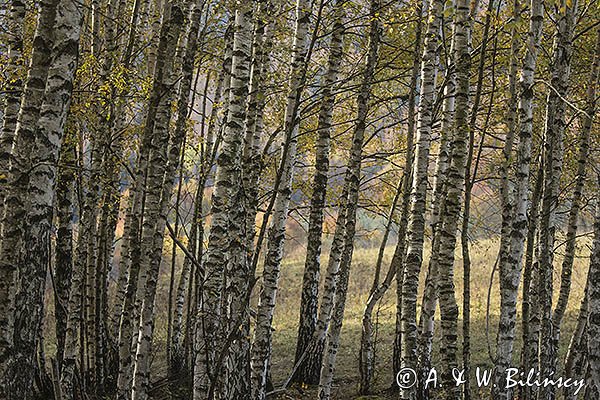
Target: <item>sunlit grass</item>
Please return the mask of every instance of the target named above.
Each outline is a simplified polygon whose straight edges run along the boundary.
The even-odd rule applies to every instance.
[[[372,281],[378,249],[356,249],[353,260],[345,316],[335,373],[334,394],[336,399],[372,399],[378,397],[358,397],[359,380],[358,359],[360,344],[362,315]],[[488,350],[488,337],[492,353],[494,352],[499,311],[498,272],[495,273],[490,300],[489,330],[486,336],[486,319],[487,299],[491,273],[496,259],[498,248],[498,240],[486,239],[471,243],[471,367],[491,368],[492,364]],[[274,342],[272,366],[272,375],[276,385],[285,380],[293,366],[299,314],[299,303],[304,262],[304,254],[292,254],[285,259],[282,269],[274,321]],[[390,388],[393,374],[391,360],[395,325],[396,281],[383,299],[374,316],[378,321],[378,341],[376,357],[375,391],[386,397],[384,390]],[[583,249],[575,261],[572,288],[567,314],[564,319],[561,338],[560,359],[564,359],[567,346],[576,323],[577,314],[583,294],[588,265],[587,240],[583,239],[579,246]],[[463,270],[461,253],[457,249],[456,256],[455,280],[457,299],[462,318]],[[300,388],[288,391],[285,398],[315,398],[314,389],[304,390]],[[555,300],[560,280],[561,249],[557,249],[555,275]],[[421,272],[419,295],[420,302],[429,254],[427,247],[424,256],[425,262]],[[517,367],[521,344],[521,329],[520,322],[517,326],[517,342],[515,348],[515,363]],[[387,271],[394,244],[387,247],[383,269]],[[441,367],[437,361],[439,352],[438,335],[434,341],[434,366]],[[487,398],[487,391],[474,388],[473,398]],[[462,344],[462,319],[459,324],[460,335],[459,340]],[[325,256],[322,260],[323,270],[327,260]]]

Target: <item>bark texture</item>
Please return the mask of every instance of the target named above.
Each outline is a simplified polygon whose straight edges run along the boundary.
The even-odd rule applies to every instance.
[[[600,202],[596,207],[596,212],[594,224],[594,239],[592,251],[590,257],[590,264],[588,276],[588,287],[586,292],[587,300],[587,319],[588,323],[587,328],[587,354],[589,361],[589,375],[588,386],[585,392],[585,398],[590,399],[600,397],[600,293],[600,209]]]
[[[369,48],[362,80],[357,99],[357,114],[350,153],[350,158],[345,178],[345,185],[348,194],[345,221],[344,245],[340,267],[340,273],[335,295],[335,300],[331,325],[327,333],[327,337],[321,369],[321,374],[319,384],[319,400],[330,400],[333,377],[343,321],[348,287],[348,281],[352,260],[360,185],[362,154],[373,83],[379,56],[379,50],[383,27],[379,17],[382,6],[380,0],[371,0],[370,7]]]
[[[344,0],[338,0],[335,5],[335,20],[329,48],[328,68],[322,83],[322,93],[317,131],[317,140],[315,152],[315,173],[313,177],[313,190],[310,202],[310,209],[307,239],[307,250],[304,268],[298,332],[298,337],[296,345],[295,362],[297,363],[306,350],[315,332],[318,314],[318,304],[320,275],[323,220],[327,187],[329,166],[329,156],[332,125],[333,108],[335,100],[334,90],[339,78],[339,72],[343,55],[344,15]],[[300,368],[294,378],[297,382],[318,383],[303,374],[306,369]]]
[[[285,231],[292,188],[297,149],[300,119],[298,108],[305,81],[307,61],[308,43],[308,31],[312,10],[308,1],[298,0],[296,4],[296,23],[292,57],[289,74],[290,78],[283,125],[285,134],[281,161],[278,172],[279,178],[268,237],[267,248],[263,270],[262,289],[260,295],[257,314],[257,320],[252,352],[252,377],[254,398],[260,400],[265,399],[265,391],[272,339],[272,322],[285,238]]]
[[[13,348],[7,371],[7,391],[9,399],[32,399],[33,376],[31,372],[35,367],[36,350],[43,313],[43,305],[46,274],[50,259],[50,236],[52,221],[54,193],[57,171],[56,167],[69,106],[75,71],[77,66],[81,23],[83,18],[82,6],[68,1],[61,1],[57,8],[56,25],[53,35],[54,42],[52,48],[51,65],[48,70],[46,86],[38,121],[33,132],[33,147],[31,151],[31,165],[37,166],[28,173],[28,194],[24,207],[23,239],[19,242],[27,245],[27,251],[18,251],[19,283],[15,299],[15,324]]]
[[[426,33],[421,69],[421,88],[419,101],[415,157],[413,168],[411,190],[411,201],[407,233],[407,255],[404,264],[404,271],[402,292],[401,325],[401,367],[416,370],[417,350],[417,339],[416,302],[419,273],[422,265],[425,222],[425,208],[426,202],[428,159],[431,141],[431,130],[435,92],[434,84],[437,67],[437,48],[439,40],[440,19],[443,6],[442,2],[435,0],[431,0],[428,11],[429,17]],[[416,387],[401,390],[401,399],[406,400],[416,399]]]
[[[453,379],[453,370],[457,368],[458,310],[455,294],[453,267],[458,225],[460,218],[464,192],[465,170],[470,127],[468,119],[469,105],[469,82],[470,58],[468,40],[470,33],[470,17],[468,1],[458,0],[456,4],[454,61],[456,66],[456,81],[454,135],[451,144],[450,164],[447,173],[447,183],[448,187],[442,205],[440,228],[439,272],[438,281],[441,321],[441,352],[444,368],[442,372],[442,383],[451,387],[445,389],[447,399],[451,399],[460,397],[460,388],[456,385],[452,385]]]
[[[527,214],[529,177],[530,173],[533,120],[534,77],[543,26],[544,6],[542,1],[532,0],[529,29],[526,50],[519,85],[519,103],[518,107],[519,123],[518,131],[519,143],[517,151],[516,170],[516,189],[514,201],[514,215],[512,219],[510,246],[506,266],[501,272],[501,301],[499,329],[497,341],[498,347],[496,365],[498,376],[503,375],[505,370],[511,365],[514,342],[516,319],[517,295],[521,272],[521,266],[528,223]],[[504,399],[510,399],[512,395],[504,384],[496,385],[497,397]]]
[[[208,249],[204,266],[204,280],[201,287],[202,295],[199,304],[196,332],[196,346],[200,346],[194,367],[194,400],[209,398],[216,392],[219,384],[217,376],[222,367],[221,363],[229,350],[224,347],[223,336],[234,335],[246,317],[238,314],[225,315],[221,310],[222,293],[225,287],[224,276],[230,255],[237,251],[237,264],[243,274],[246,256],[244,248],[246,240],[241,238],[243,220],[230,218],[230,214],[236,211],[236,207],[243,207],[240,195],[241,159],[246,107],[247,87],[250,77],[252,33],[252,7],[236,9],[233,42],[233,52],[227,118],[217,164],[215,187],[212,196],[212,223],[210,227]],[[239,380],[228,383],[233,386],[234,392],[228,394],[225,387],[219,398],[233,398],[238,390],[244,390],[247,396],[250,388],[238,386]],[[221,317],[229,317],[229,323],[226,327],[221,325]],[[237,218],[245,217],[238,209]],[[243,298],[237,300],[244,301],[248,293],[242,293]],[[233,331],[229,330],[234,325],[239,326]],[[236,289],[243,292],[243,286]],[[248,310],[241,310],[245,315]],[[232,362],[236,358],[232,355]]]
[[[558,226],[557,212],[559,204],[560,182],[563,167],[564,145],[564,137],[566,124],[565,115],[565,96],[568,96],[574,20],[577,10],[577,1],[567,3],[566,1],[561,3],[558,12],[560,16],[557,27],[552,60],[552,77],[551,81],[552,89],[547,93],[544,150],[545,159],[544,164],[545,174],[540,221],[540,234],[538,246],[538,267],[535,271],[534,280],[538,283],[537,303],[533,314],[539,317],[541,330],[539,341],[539,371],[542,376],[549,376],[555,369],[556,350],[553,345],[553,318],[552,314],[554,245]],[[541,389],[538,395],[538,400],[550,400],[554,398],[554,387],[548,386]]]

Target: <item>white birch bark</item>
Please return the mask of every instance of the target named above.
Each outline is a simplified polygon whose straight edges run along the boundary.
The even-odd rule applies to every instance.
[[[431,218],[430,222],[432,238],[431,252],[421,306],[421,312],[419,322],[418,355],[419,375],[422,379],[418,382],[420,395],[426,396],[428,391],[423,386],[431,367],[432,345],[435,326],[435,313],[439,297],[437,289],[439,255],[440,249],[440,216],[442,201],[446,194],[447,190],[446,184],[448,167],[450,162],[450,144],[453,139],[454,133],[453,127],[455,110],[455,96],[456,84],[455,67],[452,57],[454,53],[456,37],[455,32],[455,25],[453,25],[449,62],[444,90],[444,102],[442,108],[442,118],[440,130],[440,140],[439,149],[436,161],[431,206]],[[455,7],[454,3],[450,3],[449,7]]]
[[[446,387],[444,391],[447,399],[459,398],[460,394],[460,387],[453,384],[453,373],[457,365],[458,311],[458,306],[456,301],[454,281],[454,256],[457,238],[457,229],[461,214],[461,207],[463,202],[467,152],[470,130],[468,119],[469,107],[469,87],[470,55],[468,41],[470,34],[470,20],[469,5],[466,0],[457,0],[456,4],[455,25],[455,45],[453,57],[456,68],[456,79],[454,133],[450,148],[451,148],[450,164],[447,171],[447,188],[441,209],[439,233],[438,286],[441,320],[441,334],[442,384]]]
[[[137,333],[140,313],[152,307],[148,303],[143,311],[147,278],[151,276],[147,250],[152,243],[152,230],[156,222],[160,199],[160,185],[164,176],[166,144],[168,137],[168,128],[171,114],[170,110],[172,97],[171,88],[173,81],[174,53],[183,20],[183,13],[177,4],[167,7],[164,21],[161,28],[156,69],[145,123],[137,169],[136,184],[131,212],[128,216],[131,220],[129,244],[123,263],[128,266],[128,283],[123,303],[119,334],[119,370],[117,378],[117,399],[130,399],[134,394],[133,388],[134,364],[138,341],[141,337]],[[138,393],[143,396],[144,389],[138,386]]]
[[[196,53],[200,19],[201,6],[195,3],[192,7],[187,41],[182,63],[182,75],[179,89],[178,108],[178,116],[174,132],[170,141],[169,128],[174,90],[172,88],[177,75],[173,70],[177,66],[166,62],[159,83],[162,98],[155,120],[148,176],[146,203],[141,243],[142,250],[141,269],[147,271],[146,285],[142,289],[143,297],[134,368],[132,391],[132,399],[143,400],[148,399],[150,379],[150,364],[154,326],[154,303],[161,260],[169,202],[174,184],[175,174],[179,166],[181,150],[185,135],[188,111],[188,100],[192,82],[193,62]],[[172,48],[181,40],[181,27],[186,20],[181,5],[170,3],[169,20],[164,22],[167,30],[164,42],[165,49]],[[173,64],[178,63],[178,57],[173,54]],[[159,46],[159,55],[163,49]]]
[[[18,254],[15,250],[19,248],[23,234],[22,222],[25,215],[24,205],[27,194],[27,171],[31,170],[29,156],[34,140],[34,134],[40,114],[52,52],[52,33],[56,16],[56,10],[59,0],[40,1],[39,13],[28,72],[21,99],[14,135],[9,162],[0,172],[9,185],[5,196],[1,193],[0,213],[1,217],[0,228],[2,241],[0,246],[0,390],[4,381],[3,376],[7,366],[9,350],[12,346],[14,288]],[[10,125],[10,121],[5,122]]]
[[[402,293],[401,322],[401,367],[416,370],[417,350],[417,338],[416,301],[419,273],[422,263],[425,220],[425,208],[428,179],[427,175],[429,150],[431,142],[431,129],[435,91],[435,76],[437,68],[437,50],[440,32],[440,19],[443,6],[442,2],[435,0],[431,0],[428,12],[429,16],[426,33],[421,69],[421,89],[419,100],[417,131],[415,153],[415,162],[413,168],[411,190],[411,202],[407,232],[407,255],[405,260]],[[406,400],[416,399],[416,388],[401,389],[401,399]]]
[[[363,77],[357,99],[357,115],[354,128],[350,158],[344,184],[347,188],[348,199],[345,222],[344,245],[340,267],[340,274],[335,294],[335,301],[331,325],[328,330],[326,343],[321,368],[321,374],[319,384],[319,400],[327,400],[331,399],[331,390],[344,315],[348,286],[348,282],[354,246],[354,238],[356,226],[356,214],[359,196],[363,144],[369,110],[373,82],[375,78],[375,71],[379,56],[379,48],[383,27],[378,14],[382,12],[382,6],[380,0],[371,0],[370,7],[369,47]]]
[[[404,168],[404,176],[400,225],[398,231],[398,240],[396,245],[391,263],[395,265],[396,281],[396,303],[395,330],[392,360],[393,371],[392,378],[393,385],[395,385],[396,375],[401,367],[401,326],[402,304],[402,291],[404,271],[404,260],[406,253],[406,236],[408,221],[408,214],[411,196],[412,174],[412,170],[414,159],[414,147],[416,120],[416,106],[419,89],[420,59],[422,52],[422,38],[423,23],[422,6],[418,4],[415,11],[416,22],[415,23],[415,41],[413,53],[414,57],[411,76],[407,115],[408,120],[407,125],[407,151]]]
[[[590,135],[596,111],[596,103],[597,89],[600,73],[600,30],[597,35],[596,50],[589,77],[589,85],[586,92],[586,102],[585,113],[582,117],[583,122],[579,139],[579,146],[577,158],[577,167],[575,181],[567,225],[566,246],[561,268],[561,280],[559,296],[552,316],[553,326],[553,354],[557,354],[559,344],[561,324],[566,311],[570,295],[572,270],[576,251],[576,242],[578,227],[578,219],[580,212],[590,150]],[[553,361],[555,369],[556,367],[557,357]]]
[[[77,66],[80,30],[83,17],[82,5],[67,1],[61,1],[57,9],[51,60],[43,101],[33,136],[33,147],[31,151],[31,164],[38,166],[30,171],[28,182],[28,194],[25,206],[25,218],[22,245],[24,249],[19,252],[19,285],[15,300],[15,327],[13,349],[7,373],[7,391],[9,399],[21,399],[26,400],[32,398],[33,370],[35,366],[36,346],[43,315],[44,292],[47,269],[50,258],[50,237],[54,196],[54,187],[56,180],[56,169],[66,117],[69,109],[75,71]]]
[[[304,78],[307,66],[308,36],[308,29],[312,12],[309,2],[305,0],[298,0],[296,4],[296,24],[293,46],[293,52],[289,75],[289,85],[284,120],[285,141],[283,145],[282,158],[279,169],[280,177],[268,235],[267,249],[263,271],[262,284],[257,313],[257,319],[252,350],[252,369],[253,397],[258,400],[264,400],[267,374],[272,343],[272,322],[280,268],[283,255],[283,247],[285,239],[285,228],[289,207],[297,148],[300,117],[298,111],[299,103],[304,86]]]
[[[227,328],[221,325],[221,306],[224,283],[223,277],[232,247],[229,229],[230,225],[230,213],[237,207],[235,195],[238,187],[241,169],[241,156],[247,92],[247,84],[249,80],[252,36],[252,10],[247,7],[236,10],[233,43],[233,51],[230,95],[228,104],[227,119],[219,156],[217,160],[217,169],[211,207],[212,219],[209,235],[208,253],[205,262],[205,276],[201,288],[201,296],[195,336],[198,356],[196,358],[194,368],[194,400],[209,398],[214,394],[217,386],[217,373],[221,368],[217,358],[222,350],[222,335]]]
[[[540,223],[540,241],[538,245],[538,267],[536,271],[539,285],[538,290],[538,303],[533,312],[540,316],[539,363],[539,372],[544,376],[549,376],[555,370],[554,361],[557,356],[553,344],[553,322],[552,318],[554,241],[558,224],[556,212],[559,203],[560,180],[562,173],[563,158],[564,154],[565,110],[566,106],[564,98],[568,96],[572,42],[575,18],[577,11],[577,1],[565,1],[556,7],[560,17],[554,44],[554,51],[552,61],[552,75],[551,84],[553,89],[549,89],[546,107],[545,136],[544,150],[545,154],[545,174]],[[538,400],[554,400],[554,387],[541,387],[538,396]]]
[[[527,213],[533,122],[534,76],[542,31],[544,12],[544,6],[542,0],[531,0],[530,22],[525,56],[523,60],[523,66],[519,84],[519,104],[518,108],[519,122],[518,132],[519,138],[516,165],[516,191],[514,201],[514,213],[511,230],[510,249],[507,260],[506,267],[501,276],[501,303],[496,368],[498,377],[502,376],[511,363],[515,332],[516,318],[517,295],[521,272],[521,265],[528,222]],[[512,399],[511,391],[506,389],[506,385],[497,383],[498,397],[502,399]]]
[[[8,180],[8,172],[20,106],[23,87],[23,83],[21,71],[23,67],[23,36],[24,32],[25,4],[22,0],[11,0],[8,12],[8,21],[7,26],[10,33],[8,36],[7,83],[5,87],[2,121],[2,127],[0,133],[0,205],[4,204],[6,195],[5,191]]]
[[[308,233],[307,238],[307,250],[303,276],[298,335],[295,358],[296,363],[306,350],[315,331],[318,315],[318,304],[320,273],[321,239],[323,224],[323,217],[328,177],[330,141],[333,110],[335,99],[334,89],[339,78],[340,67],[343,55],[344,15],[343,1],[336,1],[335,6],[335,20],[329,50],[328,68],[322,82],[322,95],[317,130],[317,138],[315,154],[315,173],[313,177],[313,191],[311,197]],[[297,382],[305,382],[307,377],[303,376],[304,369],[300,369],[294,378]]]

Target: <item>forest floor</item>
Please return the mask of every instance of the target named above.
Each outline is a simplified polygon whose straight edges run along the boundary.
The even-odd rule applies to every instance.
[[[358,360],[360,345],[362,315],[372,282],[373,271],[378,249],[356,249],[351,273],[345,317],[336,365],[333,398],[337,400],[362,399],[389,399],[398,397],[390,389],[394,377],[391,362],[395,324],[395,281],[384,298],[378,310],[378,323],[374,396],[358,396],[359,382]],[[471,307],[471,360],[472,370],[478,367],[486,370],[492,366],[487,344],[494,352],[499,308],[499,297],[496,271],[490,302],[489,331],[486,327],[487,300],[490,278],[497,252],[498,244],[496,240],[482,240],[471,243],[472,270],[471,285],[472,296]],[[284,261],[275,312],[272,375],[276,387],[287,378],[293,365],[297,332],[299,305],[303,267],[303,255],[292,256]],[[575,260],[572,290],[567,314],[564,319],[561,338],[560,357],[564,358],[571,335],[575,327],[579,307],[583,294],[589,261],[584,257],[589,249],[581,243],[581,255]],[[317,399],[316,388],[292,387],[277,399]],[[457,252],[455,277],[458,305],[462,311],[463,275],[461,255]],[[476,379],[471,377],[472,399],[489,399],[489,389],[476,387]],[[393,246],[387,249],[382,276],[388,268]],[[519,359],[520,346],[520,325],[518,325],[515,360]],[[434,368],[439,350],[438,336],[434,340]],[[555,270],[555,282],[560,282],[560,263]],[[561,248],[556,250],[556,263],[561,261]],[[423,269],[420,281],[422,286],[426,268]],[[462,321],[459,321],[459,330],[462,331]],[[429,260],[426,252],[425,261]]]
[[[395,326],[395,281],[374,314],[377,322],[377,338],[374,392],[372,396],[358,396],[359,378],[358,360],[360,345],[362,316],[372,282],[378,248],[356,248],[351,271],[345,316],[334,376],[333,400],[373,400],[396,399],[391,361]],[[499,305],[498,285],[496,272],[490,299],[489,331],[486,327],[487,299],[491,273],[496,259],[498,242],[490,239],[471,242],[472,271],[471,284],[472,297],[471,308],[471,365],[473,370],[478,367],[489,369],[492,365],[488,349],[488,338],[491,350],[495,349],[495,344]],[[273,324],[272,378],[276,389],[288,378],[293,367],[299,315],[299,307],[304,261],[304,253],[300,251],[287,255],[283,262]],[[575,261],[571,294],[562,329],[560,352],[560,357],[564,358],[570,338],[575,327],[579,306],[583,295],[588,266],[589,255],[588,240],[583,237],[579,243],[580,253]],[[166,374],[165,354],[166,324],[159,323],[156,327],[154,344],[153,381],[161,380]],[[157,321],[167,321],[168,274],[162,273],[156,300]],[[311,400],[317,399],[317,388],[293,386],[286,391],[276,396],[276,400],[288,399]],[[462,310],[462,255],[457,251],[456,256],[455,282],[459,309]],[[475,379],[471,377],[472,399],[489,399],[489,390],[476,388]],[[53,331],[53,301],[49,289],[46,303],[49,309],[45,326]],[[559,287],[560,276],[561,248],[556,250],[555,289]],[[381,275],[386,273],[394,248],[394,242],[386,250]],[[420,281],[419,303],[425,274],[429,251],[425,248],[425,262]],[[434,338],[434,368],[439,354],[439,335]],[[519,360],[520,344],[520,326],[518,324],[515,360]],[[56,351],[51,340],[45,342],[45,353],[51,355]],[[159,400],[166,398],[162,390],[158,389],[153,398]],[[322,257],[322,265],[326,265],[328,257]],[[463,330],[459,319],[459,332]],[[253,306],[257,303],[254,297]]]

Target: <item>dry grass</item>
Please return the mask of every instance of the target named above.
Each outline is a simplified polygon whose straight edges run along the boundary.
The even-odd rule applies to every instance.
[[[391,358],[395,323],[395,281],[378,309],[378,343],[376,357],[375,391],[380,397],[358,397],[358,354],[361,331],[360,323],[371,283],[377,253],[375,249],[359,249],[355,252],[349,286],[347,305],[335,375],[334,399],[363,399],[390,398],[389,389],[392,382]],[[286,379],[293,365],[294,359],[303,266],[303,253],[286,257],[282,270],[274,321],[273,378],[276,385]],[[471,289],[472,293],[471,312],[471,328],[472,367],[491,368],[486,335],[486,305],[490,278],[499,245],[496,240],[480,240],[471,245],[472,266]],[[583,294],[587,269],[587,247],[581,244],[582,251],[574,266],[572,290],[567,314],[563,324],[560,357],[563,358],[576,322],[577,311]],[[489,339],[493,352],[499,309],[499,299],[497,277],[496,273],[490,300],[490,322]],[[462,311],[463,278],[462,258],[457,251],[455,278],[458,304]],[[315,399],[315,389],[291,388],[281,398],[291,399]],[[561,249],[557,249],[555,275],[555,288],[559,286],[560,274]],[[487,398],[486,390],[478,393],[478,388],[473,388],[473,398]],[[386,251],[386,261],[383,268],[387,268],[393,249],[391,245]],[[434,367],[438,353],[437,336],[434,343]],[[521,346],[520,341],[516,345],[515,361]],[[421,292],[425,273],[424,268],[421,274]],[[428,260],[427,248],[424,260]],[[324,266],[327,260],[323,258]]]
[[[382,399],[397,398],[389,391],[392,380],[391,358],[395,323],[395,280],[374,315],[378,320],[375,383],[376,396],[358,397],[358,352],[360,347],[361,323],[362,315],[373,277],[374,264],[377,257],[378,247],[356,249],[354,254],[345,317],[336,368],[333,393],[336,400],[357,399]],[[274,318],[274,336],[272,366],[272,376],[276,387],[287,378],[293,365],[294,359],[304,259],[303,246],[298,246],[292,254],[288,254],[283,262]],[[498,244],[496,240],[481,240],[471,244],[472,272],[471,282],[472,298],[471,309],[472,327],[471,332],[472,366],[491,367],[486,338],[486,302],[491,273],[497,252]],[[583,238],[579,244],[581,250],[574,267],[572,289],[567,313],[564,319],[560,352],[562,360],[575,325],[577,313],[583,294],[588,265],[589,240]],[[153,381],[166,375],[165,355],[168,281],[168,264],[164,262],[156,300],[156,317],[155,338],[153,346]],[[55,354],[54,333],[53,302],[50,289],[47,290],[47,300],[45,352],[49,357]],[[489,341],[494,350],[499,306],[497,273],[491,296]],[[277,399],[316,399],[316,389],[293,387]],[[457,251],[455,278],[458,304],[462,310],[462,257]],[[560,247],[556,253],[555,288],[559,287],[561,252]],[[383,269],[387,270],[393,249],[393,244],[387,248]],[[487,391],[478,392],[473,387],[473,399],[488,399]],[[438,353],[438,337],[434,341],[434,367]],[[325,246],[322,264],[326,266],[328,246]],[[425,267],[421,273],[421,293],[425,274]],[[515,361],[521,346],[519,341],[516,346]],[[428,260],[428,248],[425,252],[425,264]],[[370,244],[376,247],[376,240],[372,239]],[[171,249],[167,242],[165,249]],[[168,253],[166,259],[170,260]]]

